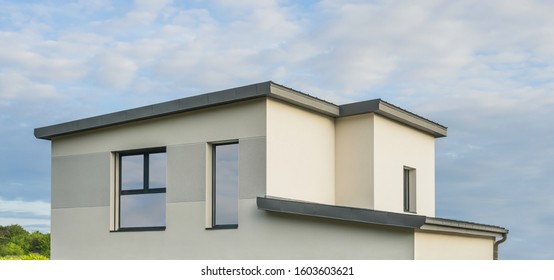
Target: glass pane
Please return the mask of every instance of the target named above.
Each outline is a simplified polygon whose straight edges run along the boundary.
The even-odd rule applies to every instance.
[[[141,227],[148,227],[165,226],[166,204],[166,193],[155,193],[153,194],[121,195],[120,199],[120,227],[124,228]]]
[[[215,225],[233,225],[238,224],[238,144],[230,144],[228,145],[220,145],[215,147],[214,167],[215,169]]]
[[[122,190],[126,190],[143,189],[144,183],[143,185],[144,176],[143,174],[144,170],[143,166],[144,164],[143,155],[133,155],[129,156],[121,156],[121,182]]]
[[[149,155],[149,188],[153,189],[156,188],[166,188],[166,166],[167,158],[166,153],[157,153]]]

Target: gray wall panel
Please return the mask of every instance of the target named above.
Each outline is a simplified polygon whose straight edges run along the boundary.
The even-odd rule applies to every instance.
[[[206,143],[196,143],[194,144],[171,146],[167,147],[168,159],[168,177],[167,202],[205,201],[206,171]]]
[[[110,172],[110,152],[101,153],[56,157],[52,158],[52,192],[51,207],[54,208],[104,206],[109,206]]]
[[[258,137],[256,138],[239,139],[239,182],[240,186],[239,195],[241,199],[255,198],[259,196],[265,196],[266,190],[266,137]]]

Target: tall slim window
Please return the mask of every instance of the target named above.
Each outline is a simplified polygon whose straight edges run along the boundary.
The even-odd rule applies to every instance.
[[[407,212],[416,213],[416,169],[408,167],[404,167],[403,172],[404,197],[404,211]]]
[[[118,153],[119,163],[119,200],[118,219],[119,223],[118,230],[161,230],[165,229],[166,221],[166,158],[165,148],[137,151],[122,152]]]
[[[238,143],[213,144],[213,158],[212,162],[213,166],[212,193],[212,228],[238,228]]]

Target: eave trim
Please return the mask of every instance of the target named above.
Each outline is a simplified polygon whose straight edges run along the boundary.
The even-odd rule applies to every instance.
[[[510,232],[505,228],[497,226],[468,222],[455,220],[439,218],[427,217],[424,225],[420,228],[421,230],[434,231],[465,234],[480,235],[498,237],[502,237]]]
[[[396,121],[432,135],[436,138],[447,136],[447,127],[434,122],[415,114],[401,108],[379,99],[371,100],[347,104],[340,106],[340,116],[343,117],[368,113],[374,113]]]
[[[117,125],[175,114],[211,107],[258,98],[275,98],[328,116],[335,117],[339,116],[339,106],[298,91],[288,88],[270,81],[209,93],[141,107],[77,120],[34,129],[34,134],[36,138],[50,140],[54,137]]]
[[[257,204],[258,208],[263,210],[282,213],[297,214],[307,216],[327,218],[339,220],[357,222],[380,225],[393,226],[407,228],[419,228],[424,224],[426,217],[417,215],[404,214],[366,209],[341,206],[330,205],[299,201],[286,200],[274,198],[262,197],[257,197]]]

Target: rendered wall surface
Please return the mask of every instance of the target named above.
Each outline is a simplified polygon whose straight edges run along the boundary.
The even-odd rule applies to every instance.
[[[149,232],[109,232],[106,217],[109,213],[109,207],[98,207],[67,209],[53,209],[52,214],[54,220],[65,224],[64,229],[53,234],[53,250],[52,255],[54,259],[412,259],[414,254],[413,249],[413,231],[390,228],[293,215],[272,213],[257,209],[255,199],[241,199],[239,203],[239,229],[208,230],[204,229],[204,202],[172,202],[167,205],[167,227],[165,231]],[[83,224],[82,220],[90,221]]]
[[[234,104],[226,105],[143,121],[134,122],[129,124],[119,125],[103,129],[97,129],[91,132],[86,132],[54,138],[52,142],[52,156],[72,155],[111,151],[117,151],[186,144],[191,143],[222,141],[235,139],[265,136],[266,132],[265,116],[266,112],[265,100],[252,100]]]
[[[374,208],[373,180],[374,176],[373,127],[374,114],[363,114],[359,115],[340,118],[336,119],[336,204],[346,206],[371,209]]]
[[[403,203],[403,172],[404,166],[416,169],[416,196],[417,214],[435,217],[435,152],[434,137],[378,115],[375,115],[374,121],[374,209],[401,213],[404,212]]]
[[[263,195],[328,204],[334,204],[397,212],[402,212],[402,169],[405,164],[418,170],[418,214],[434,216],[434,138],[373,114],[335,119],[268,98],[253,100],[101,129],[53,138],[52,143],[52,259],[414,259],[415,249],[428,246],[424,235],[418,247],[414,245],[414,230],[266,212],[256,208],[255,197]],[[112,232],[115,178],[113,152],[151,147],[167,147],[166,231]],[[239,141],[239,229],[205,230],[211,218],[209,211],[211,170],[210,142]]]
[[[267,105],[267,195],[277,197],[322,203],[334,204],[335,200],[335,133],[334,118],[311,112],[269,98]]]
[[[415,232],[415,259],[428,260],[493,260],[493,255],[494,237],[482,237],[435,233],[429,232]]]
[[[209,110],[204,110],[148,121],[139,122],[91,132],[56,138],[52,142],[52,215],[51,219],[52,245],[52,258],[85,258],[84,255],[99,248],[112,250],[112,257],[122,253],[121,248],[140,246],[136,241],[136,236],[143,236],[146,243],[157,243],[154,239],[159,237],[159,233],[151,232],[132,233],[122,232],[109,232],[113,223],[114,180],[113,159],[112,152],[153,147],[166,147],[167,155],[166,224],[168,228],[180,221],[182,213],[172,213],[175,204],[200,202],[203,206],[208,185],[206,175],[211,164],[206,156],[206,147],[210,141],[239,140],[239,168],[245,170],[241,174],[239,185],[239,198],[252,198],[265,195],[265,152],[266,148],[265,127],[265,100],[254,100],[239,104],[223,106]],[[204,209],[195,213],[203,220],[207,214]]]

